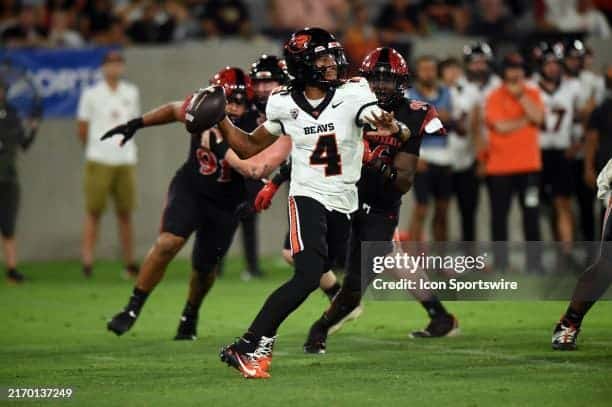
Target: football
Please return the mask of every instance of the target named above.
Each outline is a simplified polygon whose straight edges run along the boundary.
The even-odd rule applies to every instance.
[[[219,86],[209,86],[209,87],[198,90],[192,97],[185,111],[185,126],[188,132],[193,133],[200,133],[210,128],[223,119],[225,115],[226,99],[223,87]]]

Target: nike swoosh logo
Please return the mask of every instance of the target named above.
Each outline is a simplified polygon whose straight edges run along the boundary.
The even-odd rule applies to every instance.
[[[345,101],[341,101],[335,104],[332,104],[332,108],[336,108],[337,107]]]
[[[256,370],[254,369],[250,369],[245,366],[240,355],[236,355],[236,358],[241,367],[241,371],[242,370],[250,376],[254,376],[256,374]]]

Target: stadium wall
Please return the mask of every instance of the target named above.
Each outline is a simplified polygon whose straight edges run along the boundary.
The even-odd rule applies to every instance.
[[[37,141],[28,152],[20,157],[19,168],[22,190],[18,229],[20,256],[23,260],[74,259],[79,257],[81,232],[84,210],[83,193],[83,150],[76,136],[76,122],[68,120],[48,120],[43,123]],[[146,111],[164,102],[183,98],[192,90],[206,84],[208,78],[221,66],[228,65],[246,67],[262,53],[279,53],[278,44],[259,39],[248,43],[234,40],[218,40],[173,47],[130,48],[126,50],[127,66],[127,78],[140,87],[142,108]],[[188,138],[179,124],[143,130],[137,136],[139,151],[138,180],[139,207],[134,216],[136,249],[139,257],[144,256],[157,234],[167,187],[174,172],[184,160],[188,151]],[[279,254],[286,230],[285,189],[278,194],[271,208],[259,218],[260,247],[263,254]],[[455,37],[420,40],[414,45],[414,56],[429,52],[439,56],[453,55],[458,56],[468,39]],[[103,220],[97,252],[99,258],[119,258],[116,225],[109,208]],[[478,232],[482,239],[489,239],[488,197],[482,187]],[[612,50],[603,42],[592,42],[599,62],[612,61]],[[511,239],[521,240],[520,220],[516,206],[512,212]],[[451,238],[459,239],[459,216],[453,205],[451,216]],[[406,226],[413,199],[410,193],[402,208],[401,226]],[[241,253],[240,232],[232,247],[232,253]],[[181,256],[189,256],[191,250],[183,250]],[[548,229],[543,222],[543,232],[548,235]]]

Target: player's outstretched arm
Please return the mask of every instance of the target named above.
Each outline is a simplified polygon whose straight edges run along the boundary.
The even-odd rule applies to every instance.
[[[222,121],[218,123],[218,127],[226,141],[241,159],[248,159],[266,148],[276,141],[277,136],[269,132],[264,125],[260,125],[251,133],[246,132],[233,125],[233,124],[226,116]]]
[[[101,140],[107,139],[119,134],[123,135],[123,138],[120,144],[122,146],[131,139],[140,128],[166,124],[179,121],[184,122],[183,102],[177,101],[173,101],[160,106],[146,113],[142,116],[131,120],[123,124],[117,126],[107,131],[101,138]]]

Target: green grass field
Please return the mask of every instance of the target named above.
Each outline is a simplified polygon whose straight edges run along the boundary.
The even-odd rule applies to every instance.
[[[172,341],[186,294],[188,262],[175,261],[161,284],[150,298],[133,330],[119,339],[105,330],[105,322],[126,303],[132,284],[121,279],[117,263],[100,263],[90,281],[83,280],[77,262],[26,264],[21,269],[31,280],[21,287],[3,285],[0,291],[3,327],[0,342],[0,387],[73,387],[73,401],[37,401],[41,404],[132,406],[235,406],[239,405],[266,406],[404,406],[415,405],[442,406],[591,406],[612,404],[612,303],[606,302],[597,305],[586,319],[578,353],[554,353],[549,346],[551,328],[567,304],[556,302],[456,302],[446,304],[460,319],[462,336],[438,340],[418,341],[406,338],[409,331],[424,326],[427,317],[418,304],[409,302],[366,302],[363,316],[329,339],[327,356],[303,355],[301,348],[308,326],[325,308],[327,300],[318,291],[285,323],[280,331],[270,381],[249,381],[219,362],[218,349],[243,332],[269,292],[288,276],[288,269],[276,261],[267,262],[268,277],[261,281],[245,283],[238,278],[240,262],[227,262],[226,275],[217,282],[202,309],[198,341],[186,343]],[[16,405],[36,403],[19,400]]]

